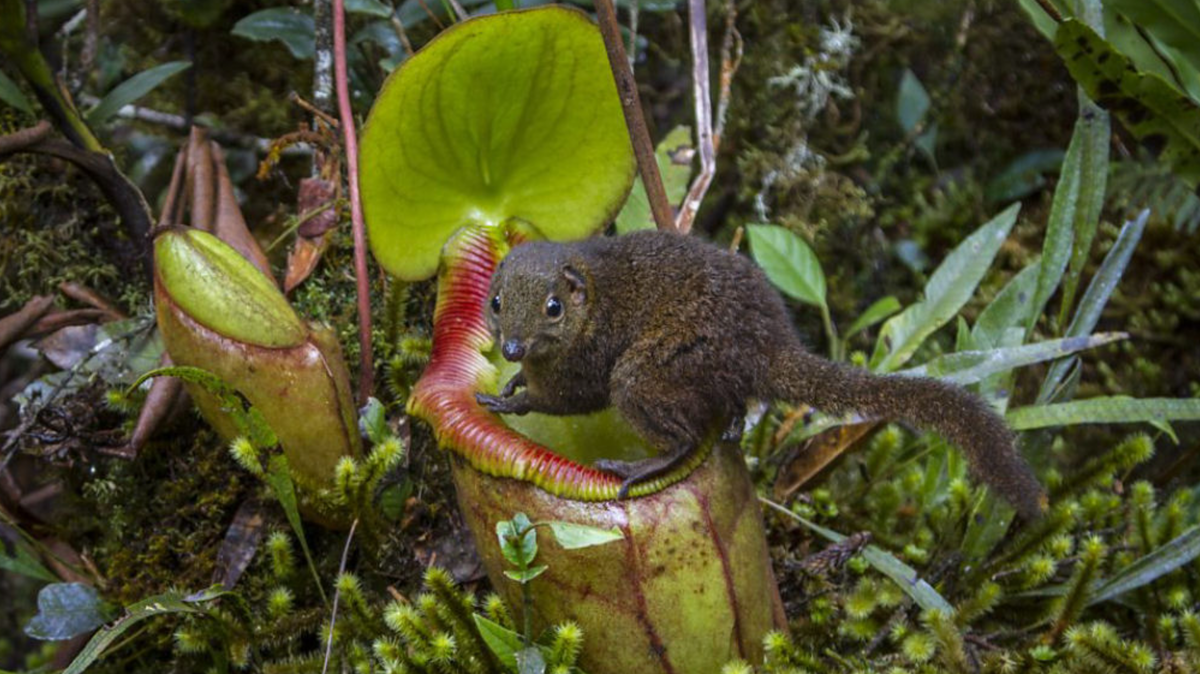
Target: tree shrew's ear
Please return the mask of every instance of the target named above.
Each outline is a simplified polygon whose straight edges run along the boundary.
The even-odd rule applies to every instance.
[[[567,283],[570,290],[570,297],[573,303],[577,305],[583,303],[586,298],[586,280],[583,275],[572,266],[568,264],[562,267],[562,274]]]

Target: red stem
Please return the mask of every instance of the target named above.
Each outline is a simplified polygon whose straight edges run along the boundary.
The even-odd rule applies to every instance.
[[[371,345],[371,324],[368,269],[367,265],[365,231],[358,181],[358,151],[354,120],[349,96],[347,71],[344,0],[334,0],[333,22],[334,26],[334,47],[335,83],[340,123],[344,136],[354,244],[360,347],[359,403],[364,405],[373,392],[373,363]]]

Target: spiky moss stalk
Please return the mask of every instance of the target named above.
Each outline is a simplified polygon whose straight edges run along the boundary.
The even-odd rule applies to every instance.
[[[484,354],[494,346],[482,309],[494,269],[509,247],[524,235],[509,226],[470,225],[458,231],[445,246],[439,274],[437,303],[435,307],[432,351],[428,367],[414,387],[408,406],[409,413],[430,423],[441,446],[465,458],[472,468],[491,476],[512,478],[531,483],[556,496],[581,501],[604,501],[616,498],[621,480],[565,458],[509,428],[500,417],[484,410],[475,399],[476,392],[495,385],[496,371]],[[663,476],[634,486],[629,493],[635,497],[653,494],[683,479],[707,458],[711,444],[695,453],[688,462]]]
[[[330,485],[336,463],[343,457],[360,455],[360,442],[347,369],[333,331],[301,322],[274,284],[230,247],[208,233],[174,227],[164,231],[155,239],[155,302],[158,324],[167,350],[175,364],[203,368],[243,394],[258,409],[278,437],[296,482],[313,489]],[[215,399],[199,387],[187,385],[205,417],[223,434],[232,437],[232,424]]]

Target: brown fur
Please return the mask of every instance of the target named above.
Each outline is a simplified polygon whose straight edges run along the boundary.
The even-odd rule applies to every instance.
[[[507,413],[582,414],[615,405],[628,422],[663,454],[645,462],[603,461],[597,466],[625,477],[626,486],[664,473],[696,448],[714,424],[740,418],[749,399],[781,399],[810,405],[830,413],[858,412],[868,416],[904,420],[937,431],[965,451],[975,476],[999,491],[1028,519],[1040,515],[1044,499],[1041,487],[1015,449],[1013,436],[1004,423],[981,399],[958,387],[927,378],[878,376],[807,353],[794,330],[782,300],[753,262],[690,237],[658,232],[642,232],[620,237],[596,238],[568,244],[538,242],[517,246],[496,271],[485,310],[510,360],[520,361],[523,367],[498,396],[479,394],[479,401],[493,411]],[[550,318],[545,308],[552,297],[563,307],[560,317]],[[489,305],[499,294],[500,312]]]

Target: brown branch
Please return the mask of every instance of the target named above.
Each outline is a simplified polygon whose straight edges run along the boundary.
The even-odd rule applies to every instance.
[[[335,84],[339,115],[344,138],[353,234],[359,327],[360,355],[359,390],[359,404],[364,406],[374,390],[373,380],[374,376],[371,343],[371,322],[368,266],[367,261],[365,227],[358,182],[358,151],[354,119],[350,101],[347,70],[344,0],[334,0],[334,44]]]
[[[712,108],[709,72],[707,26],[704,0],[689,0],[689,33],[693,63],[693,87],[698,145],[701,167],[686,196],[676,220],[676,228],[684,234],[690,231],[697,212],[715,174],[715,151],[712,124]]]
[[[663,230],[676,228],[658,167],[653,145],[644,118],[635,80],[626,55],[614,6],[612,0],[596,0],[595,7],[610,66],[613,73],[638,166],[657,228]]]
[[[1057,23],[1062,23],[1063,19],[1062,15],[1058,11],[1049,0],[1036,0],[1043,10]]]

